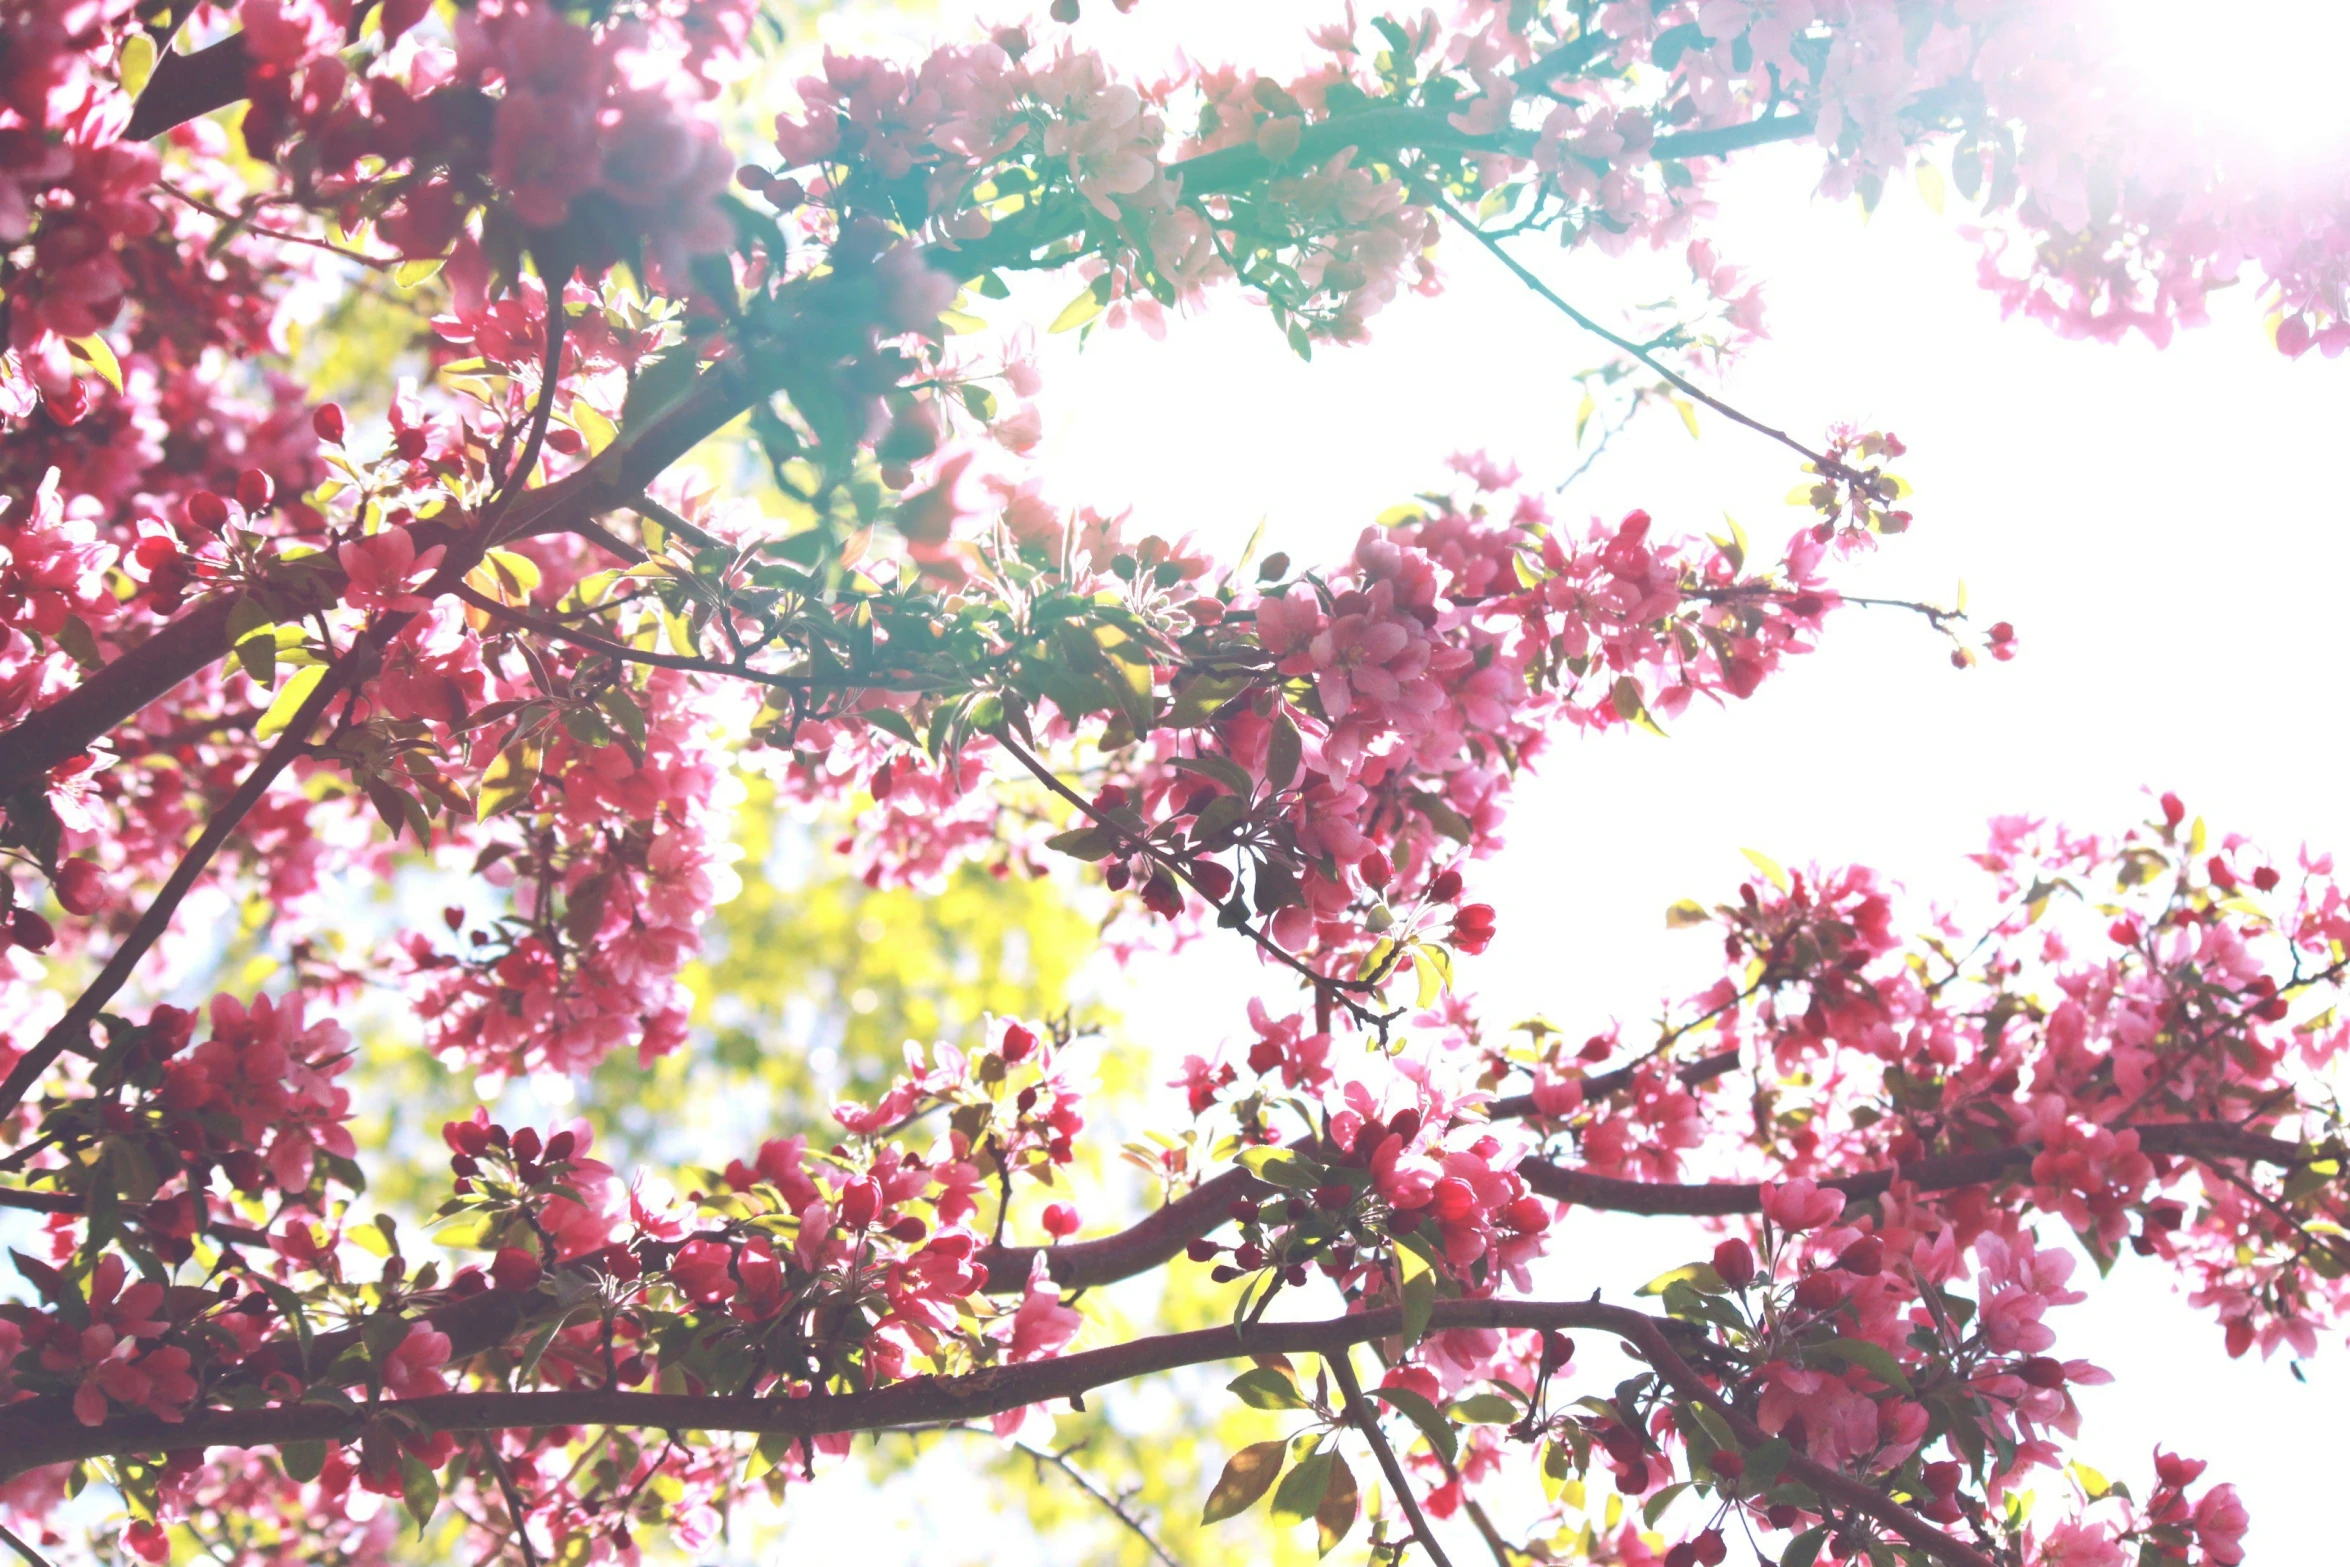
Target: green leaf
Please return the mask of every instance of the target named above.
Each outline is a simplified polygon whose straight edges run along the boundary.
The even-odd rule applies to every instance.
[[[1297,776],[1302,756],[1302,736],[1285,711],[1277,715],[1272,725],[1265,774],[1268,787],[1275,792],[1287,789]]]
[[[1263,1410],[1305,1409],[1310,1405],[1299,1393],[1291,1376],[1278,1369],[1258,1366],[1241,1375],[1228,1384],[1228,1390],[1250,1407]]]
[[[326,1443],[322,1440],[289,1441],[281,1446],[279,1455],[281,1464],[288,1476],[298,1483],[307,1483],[315,1479],[322,1471],[326,1453]]]
[[[1406,1346],[1417,1344],[1426,1334],[1436,1298],[1436,1277],[1431,1270],[1405,1279],[1402,1288],[1403,1335]]]
[[[620,428],[624,444],[641,438],[645,426],[657,420],[690,392],[699,371],[695,354],[683,347],[674,348],[635,376],[624,399]]]
[[[393,280],[398,287],[404,290],[413,289],[439,273],[446,261],[446,257],[431,257],[406,260],[393,269]]]
[[[1325,1557],[1342,1542],[1352,1530],[1359,1517],[1359,1491],[1350,1467],[1342,1456],[1333,1450],[1329,1480],[1314,1518],[1318,1526],[1318,1552]]]
[[[1892,1354],[1883,1346],[1867,1340],[1839,1336],[1805,1348],[1808,1356],[1839,1361],[1858,1366],[1889,1388],[1905,1393],[1912,1391],[1909,1378]]]
[[[1280,1471],[1287,1448],[1286,1441],[1276,1440],[1253,1444],[1231,1456],[1205,1504],[1202,1514],[1202,1525],[1218,1522],[1247,1510],[1269,1490]]]
[[[1057,834],[1047,839],[1045,847],[1084,861],[1100,861],[1117,852],[1121,843],[1120,836],[1106,827],[1092,826]]]
[[[403,1502],[417,1525],[419,1536],[437,1508],[440,1497],[439,1481],[433,1470],[412,1455],[402,1454],[401,1461]]]
[[[259,740],[272,739],[289,725],[310,695],[327,673],[328,666],[320,664],[306,667],[295,672],[277,691],[272,703],[256,724],[254,733]]]
[[[1639,1288],[1635,1293],[1640,1296],[1655,1296],[1663,1294],[1674,1283],[1685,1283],[1705,1294],[1724,1294],[1728,1287],[1710,1262],[1697,1262],[1674,1269],[1653,1279]]]
[[[1780,1567],[1811,1567],[1826,1542],[1829,1532],[1827,1526],[1821,1524],[1792,1539],[1780,1556]]]
[[[70,338],[66,340],[74,356],[83,360],[119,394],[124,388],[122,371],[116,356],[103,338],[93,335]]]
[[[235,645],[234,650],[241,664],[252,679],[265,688],[275,685],[277,651],[275,637],[270,631],[248,637]]]
[[[531,1338],[515,1371],[514,1384],[519,1389],[528,1383],[555,1336],[567,1325],[574,1313],[567,1311],[560,1313],[540,1328]]]
[[[1665,918],[1668,929],[1686,928],[1707,923],[1711,916],[1706,908],[1693,900],[1683,899],[1669,906]]]
[[[1248,1149],[1238,1157],[1238,1163],[1262,1180],[1274,1185],[1294,1190],[1309,1190],[1322,1184],[1328,1172],[1324,1167],[1286,1148],[1260,1148]]]
[[[1669,1485],[1659,1490],[1649,1498],[1643,1508],[1643,1520],[1652,1529],[1664,1513],[1681,1493],[1688,1489],[1689,1482],[1684,1481]]]
[[[1479,1393],[1456,1401],[1449,1406],[1451,1415],[1466,1424],[1512,1425],[1519,1417],[1519,1408],[1507,1398],[1497,1393]]]
[[[55,634],[58,644],[84,671],[94,671],[103,665],[104,660],[91,630],[80,617],[68,615]]]
[[[1326,1494],[1333,1467],[1334,1452],[1323,1451],[1310,1454],[1291,1468],[1274,1495],[1272,1514],[1276,1523],[1297,1523],[1316,1516]]]
[[[1105,307],[1105,302],[1094,287],[1089,286],[1065,306],[1056,316],[1048,328],[1048,334],[1057,334],[1081,327],[1099,315]]]
[[[1771,882],[1782,893],[1788,892],[1791,884],[1787,873],[1776,861],[1756,850],[1748,848],[1741,851],[1745,858]]]
[[[1432,1448],[1449,1463],[1457,1453],[1458,1433],[1429,1400],[1411,1389],[1400,1387],[1383,1387],[1370,1390],[1370,1396],[1381,1400],[1411,1420],[1428,1440]]]

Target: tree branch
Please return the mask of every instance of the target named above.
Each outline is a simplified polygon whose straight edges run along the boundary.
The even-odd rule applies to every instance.
[[[416,1428],[441,1431],[482,1431],[569,1425],[773,1434],[799,1437],[958,1423],[1188,1366],[1264,1354],[1317,1354],[1337,1366],[1348,1346],[1399,1334],[1404,1325],[1400,1306],[1318,1321],[1243,1324],[1140,1339],[1105,1348],[953,1377],[919,1377],[871,1392],[768,1399],[637,1393],[600,1389],[536,1392],[464,1392],[398,1400],[387,1407]],[[95,1426],[80,1426],[51,1396],[0,1410],[0,1477],[60,1462],[114,1455],[221,1446],[278,1446],[300,1440],[354,1441],[374,1412],[358,1404],[309,1402],[257,1409],[204,1409],[175,1424],[144,1414],[117,1416]],[[1636,1310],[1593,1302],[1463,1300],[1435,1302],[1427,1329],[1592,1330],[1629,1340],[1676,1392],[1719,1410],[1743,1442],[1759,1447],[1768,1437],[1725,1403],[1667,1342],[1664,1323]],[[1797,1453],[1785,1468],[1817,1492],[1876,1519],[1950,1567],[1992,1567],[1985,1557],[1928,1525],[1872,1487]],[[1392,1469],[1388,1474],[1409,1516],[1417,1511],[1409,1487]],[[1349,1368],[1339,1373],[1352,1406],[1361,1394]],[[1415,1519],[1439,1567],[1444,1560]]]
[[[1762,1185],[1751,1183],[1672,1184],[1643,1182],[1564,1167],[1548,1161],[1529,1159],[1518,1167],[1519,1174],[1541,1195],[1596,1209],[1642,1215],[1722,1216],[1761,1212]],[[1929,1193],[1994,1182],[2029,1164],[2042,1149],[2036,1142],[2007,1147],[1939,1156],[1902,1163],[1890,1168],[1827,1178],[1818,1184],[1843,1192],[1849,1203],[1883,1195],[1897,1179]],[[2291,1166],[2309,1157],[2299,1145],[2247,1131],[2225,1123],[2179,1122],[2111,1128],[2138,1132],[2141,1150],[2194,1158],[2207,1163],[2230,1160]]]
[[[1825,1465],[1799,1451],[1792,1451],[1782,1472],[1796,1476],[1822,1497],[1833,1499],[1880,1522],[1911,1543],[1951,1567],[1995,1567],[1988,1557],[1931,1525],[1872,1486]],[[1746,1448],[1757,1448],[1771,1440],[1770,1435],[1738,1411],[1671,1347],[1655,1318],[1627,1310],[1621,1322],[1603,1327],[1632,1341],[1657,1374],[1685,1398],[1704,1405],[1721,1415]]]
[[[178,906],[217,852],[276,779],[306,747],[311,729],[328,704],[350,684],[362,660],[356,647],[337,661],[309,694],[275,744],[253,768],[229,799],[212,815],[205,828],[100,971],[38,1043],[28,1050],[0,1085],[0,1119],[12,1112],[63,1050],[88,1040],[91,1024],[170,923]]]

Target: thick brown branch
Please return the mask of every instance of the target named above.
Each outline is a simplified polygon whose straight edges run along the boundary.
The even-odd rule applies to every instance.
[[[1394,1336],[1404,1328],[1401,1308],[1384,1308],[1322,1321],[1244,1324],[1141,1339],[1101,1349],[954,1377],[922,1377],[864,1394],[822,1394],[805,1398],[735,1398],[586,1389],[543,1392],[464,1392],[398,1401],[385,1407],[419,1428],[449,1431],[521,1429],[568,1425],[811,1436],[957,1423],[1192,1365],[1274,1353],[1337,1356],[1353,1344]],[[0,1464],[7,1475],[71,1459],[216,1446],[274,1446],[301,1440],[353,1441],[371,1416],[366,1407],[342,1403],[302,1403],[262,1409],[206,1409],[174,1424],[140,1413],[82,1427],[42,1398],[0,1414]],[[1437,1301],[1428,1329],[1597,1330],[1629,1340],[1679,1393],[1721,1408],[1742,1440],[1759,1447],[1768,1437],[1722,1404],[1707,1383],[1669,1346],[1666,1324],[1639,1311],[1594,1302]],[[1930,1527],[1865,1483],[1796,1455],[1786,1469],[1821,1494],[1878,1519],[1952,1567],[1990,1567],[1983,1557]]]
[[[19,1188],[0,1188],[0,1207],[49,1214],[83,1214],[88,1205],[83,1198],[72,1193],[28,1190]],[[218,1239],[239,1245],[265,1245],[268,1237],[261,1231],[248,1226],[215,1220],[204,1225],[204,1231]]]
[[[1035,1256],[1042,1252],[1054,1281],[1067,1290],[1102,1285],[1156,1268],[1226,1221],[1233,1203],[1245,1197],[1263,1197],[1277,1190],[1238,1168],[1227,1171],[1119,1233],[1075,1244],[1046,1247],[992,1247],[980,1253],[991,1293],[1022,1289]],[[1762,1186],[1752,1183],[1686,1184],[1647,1182],[1597,1174],[1530,1157],[1517,1170],[1539,1194],[1591,1208],[1649,1216],[1724,1216],[1760,1212]],[[2040,1145],[2028,1144],[1913,1161],[1900,1167],[1829,1178],[1820,1182],[1860,1201],[1883,1194],[1898,1176],[1923,1191],[1938,1192],[1998,1181],[2030,1163]],[[2309,1156],[2299,1145],[2218,1122],[2180,1122],[2137,1126],[2141,1147],[2149,1153],[2284,1166],[2297,1165]],[[1533,1107],[1505,1099],[1494,1107],[1497,1112],[1530,1116]],[[1715,1075],[1715,1058],[1693,1064]]]
[[[1673,1184],[1642,1182],[1569,1168],[1531,1158],[1519,1165],[1519,1174],[1541,1195],[1597,1209],[1643,1215],[1725,1216],[1760,1212],[1762,1186],[1753,1183]],[[1930,1157],[1883,1169],[1829,1178],[1818,1183],[1843,1192],[1850,1202],[1881,1196],[1898,1179],[1930,1193],[1999,1181],[2029,1164],[2041,1147],[2029,1142],[2009,1147]],[[2308,1157],[2298,1145],[2217,1122],[2154,1123],[2135,1127],[2143,1151],[2202,1159],[2293,1165]]]
[[[1234,1167],[1117,1234],[1093,1240],[1045,1247],[990,1246],[978,1256],[988,1275],[984,1288],[994,1294],[1024,1289],[1036,1255],[1043,1254],[1054,1283],[1067,1290],[1090,1288],[1146,1272],[1170,1261],[1191,1241],[1211,1232],[1229,1217],[1232,1205],[1240,1199],[1265,1195],[1274,1189],[1245,1170]]]

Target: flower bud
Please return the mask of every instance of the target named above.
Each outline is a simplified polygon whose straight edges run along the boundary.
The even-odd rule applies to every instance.
[[[538,1283],[544,1272],[537,1257],[522,1248],[508,1247],[498,1250],[489,1270],[498,1289],[515,1292],[528,1290]]]
[[[106,884],[105,874],[96,862],[84,857],[76,857],[67,861],[60,869],[54,887],[59,903],[69,914],[86,916],[99,912],[111,901],[111,894]]]
[[[1756,1274],[1756,1261],[1751,1248],[1744,1239],[1733,1237],[1722,1242],[1715,1248],[1712,1260],[1717,1275],[1731,1288],[1742,1288],[1751,1283]]]
[[[339,405],[330,402],[320,405],[313,413],[311,421],[313,430],[319,439],[329,444],[339,445],[344,441],[346,430],[345,417]]]

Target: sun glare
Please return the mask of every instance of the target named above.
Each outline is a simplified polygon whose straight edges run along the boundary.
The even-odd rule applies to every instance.
[[[2344,63],[2350,59],[2350,0],[2272,0],[2258,7],[2201,0],[2106,0],[2117,45],[2115,59],[2131,92],[2173,114],[2192,137],[2295,165],[2332,164],[2350,157],[2350,90],[2344,87]]]

